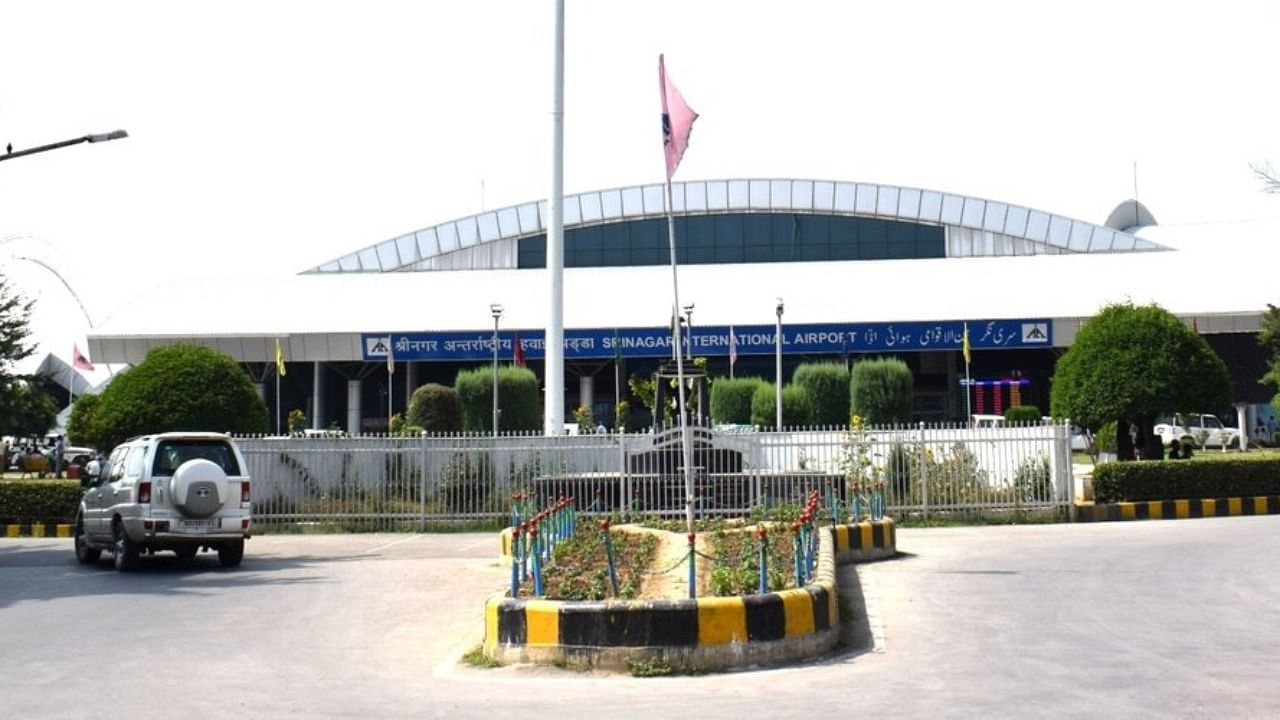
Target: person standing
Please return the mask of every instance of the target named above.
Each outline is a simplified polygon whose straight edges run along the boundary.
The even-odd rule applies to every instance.
[[[53,466],[54,476],[57,480],[62,478],[62,469],[64,446],[64,440],[62,435],[56,436],[53,448]]]

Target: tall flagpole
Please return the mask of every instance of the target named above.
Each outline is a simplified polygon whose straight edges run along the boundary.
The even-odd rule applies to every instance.
[[[544,431],[545,435],[561,435],[564,430],[564,350],[563,301],[563,166],[564,74],[564,0],[555,0],[552,132],[552,184],[550,197],[548,201],[549,217],[546,240],[546,264],[549,281],[549,320],[545,338],[545,386]]]
[[[965,362],[966,376],[965,381],[966,403],[966,425],[972,424],[972,416],[971,399],[972,389],[970,371],[970,363],[971,353],[968,330],[966,321],[964,325],[962,344],[963,355]]]
[[[682,450],[686,496],[686,516],[689,545],[689,598],[696,598],[696,576],[694,568],[695,549],[694,508],[691,435],[688,420],[681,337],[681,326],[678,313],[681,307],[679,296],[677,262],[671,176],[675,169],[668,156],[665,190],[666,201],[665,206],[668,228],[669,251],[673,285],[672,323],[678,387],[678,410],[682,439]],[[660,54],[659,61],[660,95],[662,102],[664,133],[664,153],[666,143],[675,142],[675,138],[666,137],[673,129],[669,114],[667,86],[663,59]],[[662,412],[660,408],[655,408],[655,412]]]

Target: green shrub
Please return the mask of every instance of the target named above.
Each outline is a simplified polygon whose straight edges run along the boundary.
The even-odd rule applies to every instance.
[[[758,388],[766,384],[764,380],[755,377],[739,378],[727,378],[719,377],[711,385],[710,409],[713,422],[724,424],[752,424],[752,399]]]
[[[406,420],[410,425],[421,427],[425,432],[438,434],[457,433],[462,429],[461,412],[458,393],[452,388],[439,384],[429,383],[419,387],[413,392],[406,415]]]
[[[189,430],[255,434],[267,432],[269,425],[267,408],[245,371],[229,356],[203,346],[178,344],[152,350],[140,364],[117,374],[103,393],[92,415],[100,450],[106,451],[128,438],[148,433]]]
[[[864,423],[877,425],[902,424],[910,422],[913,391],[913,377],[905,362],[896,358],[879,358],[855,362],[851,373],[850,390],[850,408],[852,414],[860,416]]]
[[[20,481],[0,482],[0,524],[28,524],[34,522],[70,523],[74,521],[83,492],[78,481],[70,480],[48,480]]]
[[[307,419],[303,410],[295,408],[288,413],[287,420],[287,427],[289,435],[301,435],[306,429],[307,423]]]
[[[782,420],[784,428],[791,428],[811,425],[811,408],[808,394],[803,388],[793,385],[785,385],[782,391]],[[770,383],[763,383],[753,394],[751,408],[751,420],[753,425],[765,428],[773,428],[776,420],[776,403],[775,386]]]
[[[446,512],[464,514],[488,512],[493,511],[490,500],[496,480],[489,453],[473,453],[459,452],[450,457],[442,469],[440,474],[442,501]]]
[[[499,415],[499,430],[506,432],[537,431],[543,426],[539,402],[539,388],[536,375],[528,368],[505,365],[498,368]],[[461,411],[461,423],[463,432],[492,432],[493,376],[491,367],[480,367],[459,371],[454,386],[457,392]]]
[[[824,363],[805,363],[797,367],[793,375],[793,383],[805,389],[808,394],[812,409],[812,423],[816,425],[833,426],[845,426],[850,420],[850,373],[843,363],[834,362]]]
[[[1021,405],[1008,408],[1004,414],[1006,424],[1011,425],[1039,425],[1042,421],[1042,415],[1038,407],[1033,405]]]
[[[1168,461],[1102,463],[1095,468],[1093,482],[1095,500],[1100,503],[1139,501],[1280,495],[1280,457],[1245,457],[1207,458],[1189,462],[1184,460]]]

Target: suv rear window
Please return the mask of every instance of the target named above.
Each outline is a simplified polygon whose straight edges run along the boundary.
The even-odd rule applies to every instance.
[[[152,475],[158,477],[172,476],[175,470],[184,462],[194,459],[204,459],[214,462],[229,476],[237,476],[241,474],[233,451],[227,443],[217,440],[177,440],[175,441],[162,441],[156,449]]]

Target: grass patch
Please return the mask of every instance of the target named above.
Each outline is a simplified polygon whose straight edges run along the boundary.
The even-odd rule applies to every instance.
[[[931,515],[928,519],[918,516],[909,516],[894,519],[895,525],[900,528],[966,527],[973,526],[1060,524],[1069,522],[1064,510],[1049,510],[1037,512],[1014,512],[976,516],[958,515]]]
[[[664,656],[649,658],[628,658],[624,661],[632,677],[662,677],[676,674],[676,670]]]
[[[462,656],[462,662],[467,665],[478,668],[489,669],[501,667],[501,663],[487,656],[483,651],[482,646],[477,646]]]

